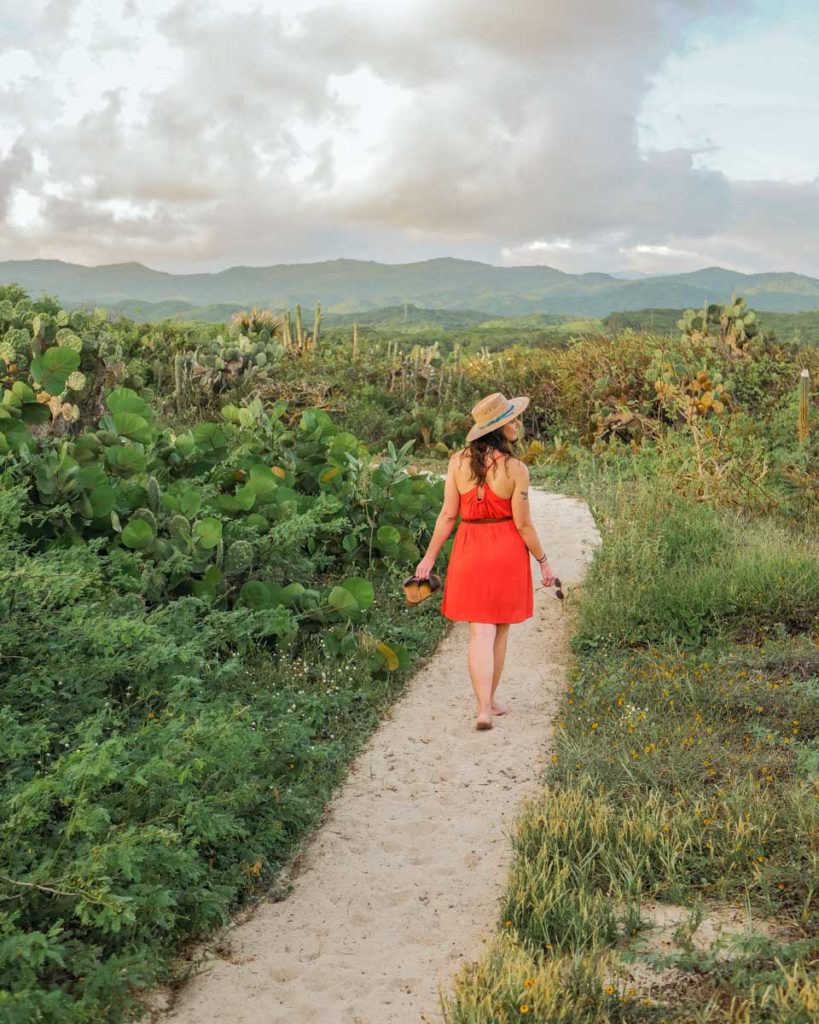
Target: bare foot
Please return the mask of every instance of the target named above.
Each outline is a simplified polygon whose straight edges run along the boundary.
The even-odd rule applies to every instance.
[[[509,706],[498,702],[498,703],[493,702],[491,708],[493,715],[502,715],[508,713],[510,709]]]
[[[493,727],[491,710],[487,711],[479,711],[476,722],[476,730],[482,730],[490,729]]]

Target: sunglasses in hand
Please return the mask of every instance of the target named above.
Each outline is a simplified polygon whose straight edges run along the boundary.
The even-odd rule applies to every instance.
[[[553,577],[553,585],[555,586],[556,590],[555,594],[558,599],[563,600],[564,596],[560,579],[557,577]],[[543,586],[536,588],[536,590],[541,590],[546,588]]]

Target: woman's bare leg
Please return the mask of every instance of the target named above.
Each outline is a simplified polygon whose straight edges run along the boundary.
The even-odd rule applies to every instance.
[[[492,685],[492,708],[493,714],[500,715],[506,713],[509,709],[507,705],[495,701],[494,696],[502,675],[505,661],[510,624],[506,623],[496,624],[496,632],[493,651],[494,657],[494,669]]]
[[[492,719],[491,705],[494,668],[494,643],[496,632],[496,625],[491,623],[470,622],[470,641],[468,653],[468,666],[471,680],[478,704],[478,723],[491,723]]]

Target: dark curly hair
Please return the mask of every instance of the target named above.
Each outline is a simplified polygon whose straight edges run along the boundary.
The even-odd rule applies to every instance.
[[[485,484],[487,472],[486,457],[491,450],[501,451],[507,463],[509,458],[513,457],[512,444],[502,433],[502,428],[498,428],[475,439],[460,453],[460,460],[464,459],[468,453],[472,475],[477,479],[478,484]]]

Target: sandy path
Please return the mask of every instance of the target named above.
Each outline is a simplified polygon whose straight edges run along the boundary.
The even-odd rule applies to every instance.
[[[429,1024],[440,1021],[437,987],[446,988],[461,963],[479,958],[483,939],[493,930],[511,856],[509,837],[521,796],[535,791],[548,757],[551,724],[564,680],[571,615],[549,590],[536,591],[534,618],[511,628],[506,668],[497,696],[511,705],[510,714],[495,718],[493,730],[474,731],[474,700],[466,667],[467,624],[457,623],[360,751],[326,811],[325,820],[294,865],[291,894],[282,902],[261,904],[249,918],[226,933],[231,959],[211,958],[178,995],[171,1010],[159,1018],[165,1024],[313,1024]],[[554,569],[566,587],[578,580],[599,537],[587,506],[577,499],[531,490],[531,513]]]

